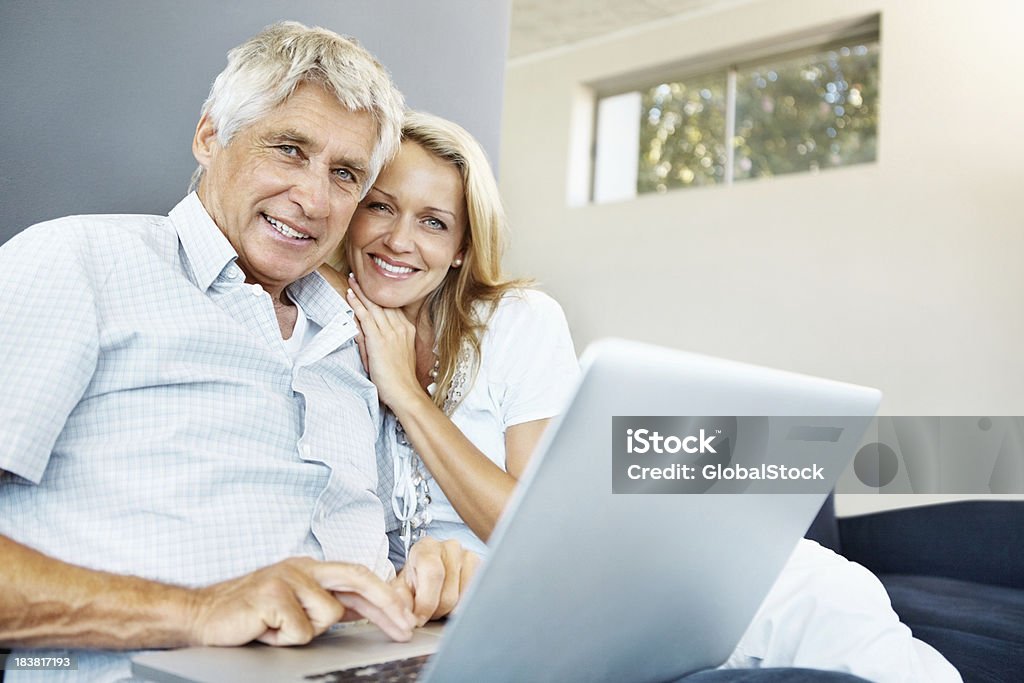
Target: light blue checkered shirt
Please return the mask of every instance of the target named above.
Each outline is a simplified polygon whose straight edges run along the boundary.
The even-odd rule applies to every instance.
[[[0,469],[9,472],[0,483],[0,533],[42,552],[81,566],[185,585],[203,585],[231,578],[294,555],[362,563],[384,576],[390,572],[381,503],[376,494],[375,446],[380,419],[376,390],[364,374],[353,339],[356,329],[349,306],[317,273],[288,287],[289,295],[321,329],[293,361],[286,351],[269,294],[244,282],[234,251],[193,193],[167,216],[75,216],[33,226],[0,248],[0,272],[6,285],[0,304]],[[41,680],[116,680],[128,672],[124,656],[82,653],[79,677],[45,672]],[[10,681],[30,680],[29,672],[9,672]]]

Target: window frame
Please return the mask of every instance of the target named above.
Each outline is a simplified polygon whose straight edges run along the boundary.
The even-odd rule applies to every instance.
[[[661,84],[691,80],[721,74],[725,75],[726,125],[723,139],[727,141],[724,180],[716,185],[731,186],[735,183],[737,75],[742,70],[764,65],[770,61],[784,61],[844,47],[855,41],[882,43],[881,14],[876,14],[808,29],[742,46],[656,66],[588,83],[584,86],[589,102],[589,129],[591,138],[586,174],[586,199],[582,203],[581,183],[577,182],[575,192],[570,192],[570,204],[599,204],[622,200],[622,196],[601,201],[596,194],[598,180],[596,172],[600,145],[598,111],[603,100],[628,93],[642,93]],[[634,188],[633,198],[658,193],[639,192]]]

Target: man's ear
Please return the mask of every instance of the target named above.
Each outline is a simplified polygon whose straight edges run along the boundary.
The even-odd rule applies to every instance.
[[[200,119],[197,125],[192,145],[193,154],[198,163],[205,169],[209,168],[215,147],[219,145],[217,138],[217,131],[208,113],[204,113]]]

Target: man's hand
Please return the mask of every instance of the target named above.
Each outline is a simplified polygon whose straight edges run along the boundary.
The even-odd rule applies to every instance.
[[[234,646],[256,640],[272,645],[298,645],[306,643],[339,621],[367,618],[392,638],[399,641],[408,641],[418,620],[410,610],[413,604],[408,591],[397,590],[380,579],[364,566],[337,562],[321,562],[308,558],[292,558],[241,577],[199,589],[192,610],[192,643],[199,645]]]
[[[453,540],[441,542],[426,536],[411,548],[405,566],[392,583],[398,589],[405,592],[411,597],[417,625],[422,625],[429,620],[443,617],[452,612],[468,587],[480,563],[480,557]]]

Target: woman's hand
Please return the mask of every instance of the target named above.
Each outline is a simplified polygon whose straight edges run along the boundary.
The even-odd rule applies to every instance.
[[[355,314],[361,330],[361,339],[357,339],[371,380],[376,385],[381,401],[393,409],[404,402],[424,394],[417,378],[416,367],[416,329],[400,309],[383,308],[369,300],[360,288],[354,276],[349,275],[347,299]]]

